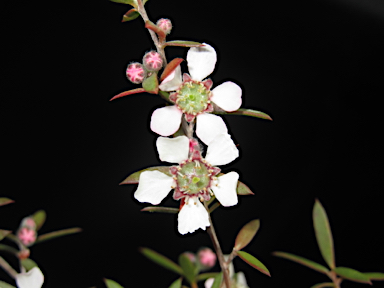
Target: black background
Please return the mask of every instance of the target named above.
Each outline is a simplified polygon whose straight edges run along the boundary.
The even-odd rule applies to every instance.
[[[328,280],[325,276],[294,263],[272,256],[271,252],[279,250],[301,255],[325,265],[318,250],[313,231],[311,214],[315,198],[319,199],[327,211],[335,240],[336,264],[364,271],[384,271],[383,199],[382,172],[382,101],[384,86],[384,6],[382,1],[336,0],[247,2],[151,0],[146,5],[150,20],[169,17],[175,26],[168,40],[192,40],[211,44],[218,52],[218,62],[212,77],[215,86],[230,79],[243,88],[243,107],[261,110],[272,116],[273,122],[248,117],[223,116],[241,153],[241,158],[222,168],[223,172],[238,171],[242,181],[250,186],[256,195],[240,197],[239,205],[232,208],[218,209],[212,216],[224,252],[229,254],[239,228],[252,219],[260,219],[261,227],[256,237],[245,250],[254,255],[269,268],[272,278],[265,276],[239,260],[235,260],[236,270],[245,272],[250,287],[307,287]],[[212,247],[206,233],[201,231],[184,236],[177,234],[176,216],[139,212],[145,206],[132,198],[137,186],[118,186],[119,182],[136,170],[160,164],[154,145],[157,136],[148,128],[152,110],[165,105],[159,96],[140,94],[108,102],[115,94],[138,87],[126,81],[125,70],[128,63],[141,60],[144,53],[154,47],[141,19],[121,24],[121,18],[129,6],[105,1],[42,2],[3,3],[2,32],[2,85],[1,106],[2,162],[2,195],[17,201],[0,209],[1,228],[15,231],[21,219],[43,208],[49,216],[40,233],[72,227],[83,227],[82,233],[57,239],[31,247],[31,257],[39,264],[45,276],[45,288],[102,286],[103,277],[114,279],[126,287],[168,287],[176,275],[150,262],[137,251],[140,246],[149,247],[176,261],[179,254],[185,251],[195,251],[202,246]],[[186,56],[187,48],[169,48],[166,52],[169,59]],[[359,287],[363,285],[346,281],[342,287]],[[163,205],[178,206],[169,196]],[[0,280],[13,281],[0,270]],[[375,282],[373,287],[384,287],[383,282]],[[12,258],[4,255],[13,265]]]

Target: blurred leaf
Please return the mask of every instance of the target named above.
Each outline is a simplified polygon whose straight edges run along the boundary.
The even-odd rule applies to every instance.
[[[136,19],[139,15],[140,17],[140,13],[136,10],[138,9],[133,8],[131,9],[123,15],[122,23],[123,22],[125,22],[130,21]]]
[[[251,266],[266,275],[271,276],[269,271],[265,266],[264,264],[260,262],[260,261],[250,254],[246,252],[242,251],[237,251],[237,255],[244,261]]]
[[[333,283],[331,282],[324,282],[326,283],[321,283],[311,286],[311,288],[320,288],[331,287],[335,287]]]
[[[13,231],[5,230],[0,229],[0,241],[5,238],[8,234],[9,234]]]
[[[369,277],[366,275],[356,270],[350,268],[344,267],[336,267],[333,271],[342,278],[347,279],[351,281],[368,284],[372,284]]]
[[[39,210],[36,212],[31,216],[36,224],[36,230],[39,230],[42,226],[44,223],[46,219],[46,212],[43,210]]]
[[[326,212],[320,202],[316,198],[316,201],[313,210],[313,221],[315,233],[319,248],[324,260],[331,269],[335,268],[335,264],[334,249],[333,240],[330,226]]]
[[[211,287],[212,288],[219,288],[222,282],[223,277],[223,273],[222,272],[218,274],[214,279],[214,281]]]
[[[234,248],[232,249],[239,250],[240,250],[247,246],[254,237],[256,234],[260,226],[260,222],[259,219],[257,219],[251,221],[242,227],[242,228],[239,232],[236,238]]]
[[[195,266],[186,254],[181,254],[179,257],[179,264],[183,271],[183,273],[185,277],[189,283],[193,283],[197,281],[195,279],[196,273],[195,275],[196,268]]]
[[[153,94],[158,94],[159,89],[158,88],[158,81],[157,74],[155,71],[154,73],[143,81],[142,85],[146,92]]]
[[[115,100],[115,99],[130,95],[139,93],[143,93],[146,92],[144,88],[137,88],[135,89],[123,92],[117,95],[116,95],[109,100],[110,101]]]
[[[164,43],[164,47],[167,46],[172,46],[189,47],[197,47],[204,46],[204,44],[198,42],[190,41],[178,40],[174,40],[176,41],[169,41]]]
[[[10,246],[2,244],[0,244],[0,251],[4,251],[12,254],[18,257],[18,255],[19,251],[16,249]]]
[[[150,167],[136,172],[128,176],[124,181],[120,183],[120,185],[125,184],[135,184],[139,183],[140,174],[143,172],[148,171],[159,171],[171,177],[172,177],[172,175],[169,170],[170,166],[153,166],[155,167]]]
[[[272,122],[272,118],[267,114],[263,112],[258,111],[251,109],[247,109],[241,108],[237,110],[232,112],[220,111],[215,111],[212,113],[218,114],[237,115],[250,116],[268,120],[271,120]]]
[[[272,254],[278,257],[280,257],[293,261],[308,267],[312,269],[327,275],[329,271],[328,268],[325,267],[317,263],[307,259],[293,254],[282,252],[274,252]]]
[[[116,3],[127,4],[131,5],[131,6],[135,7],[137,6],[134,0],[109,0]]]
[[[36,241],[35,244],[38,243],[48,240],[50,240],[59,237],[72,234],[81,232],[83,230],[80,228],[68,228],[70,229],[65,229],[52,232],[44,234],[38,236]]]
[[[180,209],[178,208],[164,207],[154,206],[150,206],[142,209],[141,211],[146,212],[153,212],[166,213],[170,213],[174,214],[178,213]]]
[[[180,63],[185,60],[181,58],[176,58],[169,62],[168,64],[164,69],[164,70],[160,78],[160,81],[162,81],[174,71],[180,64]]]
[[[378,272],[364,272],[366,273],[362,273],[366,276],[371,280],[382,281],[384,281],[384,273]]]
[[[0,280],[0,287],[3,288],[17,288],[7,283]]]
[[[105,284],[107,287],[108,288],[123,288],[123,286],[122,286],[115,281],[110,279],[103,279]]]
[[[172,285],[168,287],[170,288],[181,288],[182,282],[182,278],[180,278],[178,279],[171,284]]]
[[[14,202],[15,201],[8,198],[4,197],[0,197],[0,206],[6,205]]]
[[[140,248],[139,251],[145,256],[154,262],[161,266],[178,274],[182,276],[184,275],[183,272],[182,268],[171,260],[164,256],[148,248]]]
[[[20,260],[21,265],[25,268],[27,272],[33,268],[34,267],[38,267],[38,266],[32,259],[28,258]]]
[[[210,272],[206,273],[202,273],[198,275],[197,275],[196,279],[197,281],[201,281],[205,280],[209,278],[214,278],[220,274],[219,272]]]

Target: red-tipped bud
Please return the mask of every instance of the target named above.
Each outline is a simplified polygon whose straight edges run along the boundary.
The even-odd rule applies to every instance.
[[[199,263],[202,265],[203,270],[212,268],[215,265],[216,261],[216,254],[209,248],[203,248],[198,251],[197,255]]]
[[[166,34],[169,34],[172,28],[172,24],[170,20],[168,19],[162,18],[158,20],[156,24],[159,28],[163,30]]]
[[[163,65],[163,61],[161,55],[155,51],[151,51],[147,53],[146,53],[143,58],[143,64],[146,70],[151,71],[158,71],[161,69]]]
[[[126,77],[127,75],[128,80],[135,84],[139,84],[142,83],[145,77],[145,71],[142,64],[136,62],[128,65],[126,72]]]

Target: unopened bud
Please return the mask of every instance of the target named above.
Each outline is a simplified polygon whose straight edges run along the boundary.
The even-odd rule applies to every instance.
[[[142,64],[136,62],[128,65],[126,72],[126,77],[127,75],[128,80],[135,84],[139,84],[142,83],[145,77],[145,72]]]
[[[197,255],[198,257],[198,259],[201,265],[206,269],[212,268],[215,265],[216,261],[216,254],[209,248],[204,248],[200,250],[199,250]]]
[[[36,231],[33,229],[28,228],[30,227],[24,226],[26,227],[22,227],[18,230],[17,235],[18,238],[22,244],[28,247],[29,246],[33,244],[36,240]]]
[[[149,71],[158,71],[162,68],[163,64],[163,61],[161,55],[155,51],[151,51],[147,53],[146,53],[143,58],[143,64],[146,70],[147,69]]]
[[[172,24],[170,20],[168,19],[162,18],[158,20],[156,24],[159,28],[163,30],[166,34],[169,34],[172,28]]]

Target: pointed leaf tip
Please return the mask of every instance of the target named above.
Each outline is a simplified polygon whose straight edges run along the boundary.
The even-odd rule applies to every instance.
[[[13,202],[15,201],[8,198],[4,197],[0,197],[0,206],[6,205],[11,203],[15,203]]]
[[[258,270],[264,274],[270,277],[271,277],[269,270],[267,269],[265,265],[252,255],[246,252],[242,251],[236,251],[237,254],[241,259],[254,268]]]
[[[184,274],[182,268],[171,260],[157,252],[148,248],[142,247],[140,247],[139,250],[142,254],[152,261],[161,266],[178,274],[183,276]]]
[[[46,218],[46,212],[43,210],[39,210],[33,214],[32,217],[36,225],[36,230],[38,230],[42,227],[45,222]]]
[[[140,14],[137,10],[138,9],[133,8],[132,9],[125,13],[123,16],[122,22],[132,21],[133,20],[137,18]]]
[[[103,278],[105,284],[107,287],[108,288],[123,288],[123,286],[122,286],[115,281],[113,280],[104,278],[104,280]]]
[[[155,167],[150,167],[133,173],[129,175],[126,179],[121,182],[120,185],[129,184],[138,184],[139,182],[140,175],[142,172],[149,171],[155,171],[155,170],[163,173],[169,176],[171,176],[172,175],[169,170],[170,167],[168,166],[153,166]]]
[[[138,88],[136,89],[135,89],[127,91],[120,93],[117,95],[116,95],[109,100],[110,101],[126,96],[139,93],[143,93],[147,91],[143,88]]]
[[[256,234],[260,226],[260,222],[259,219],[257,219],[251,221],[242,227],[237,236],[235,241],[234,250],[240,250],[247,246],[254,237]]]

